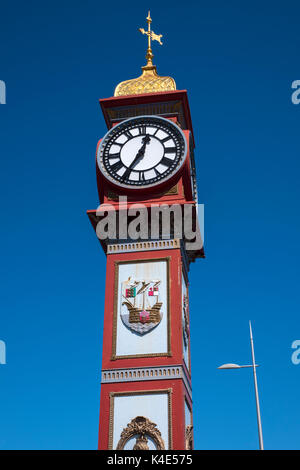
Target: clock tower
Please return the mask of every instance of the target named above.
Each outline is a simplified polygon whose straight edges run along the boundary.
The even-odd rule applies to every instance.
[[[194,153],[194,136],[186,90],[177,90],[174,78],[159,76],[153,63],[152,40],[162,44],[161,36],[151,30],[150,11],[147,18],[148,28],[139,30],[148,38],[147,61],[140,77],[122,82],[117,86],[113,97],[99,100],[108,131],[98,143],[96,153],[96,172],[100,205],[97,210],[89,210],[88,215],[107,258],[104,315],[99,437],[99,449],[129,450],[143,449],[181,450],[193,448],[192,386],[191,381],[189,287],[188,276],[190,263],[204,256],[197,216],[197,190]]]

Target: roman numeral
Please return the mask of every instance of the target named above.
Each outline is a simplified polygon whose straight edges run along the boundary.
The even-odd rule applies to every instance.
[[[120,152],[118,153],[110,154],[108,155],[108,159],[120,158]]]
[[[166,157],[163,157],[161,161],[159,162],[162,164],[168,167],[171,166],[174,162],[173,160]]]
[[[164,143],[171,139],[171,136],[168,136],[166,137],[160,141],[162,142],[160,143]]]
[[[127,168],[123,175],[122,174],[122,178],[125,180],[128,180],[131,172],[132,170],[129,168]]]
[[[111,170],[115,172],[116,172],[122,168],[123,166],[123,164],[121,160],[119,160],[119,161],[115,163],[112,165],[111,166]]]
[[[146,133],[146,127],[147,126],[143,125],[138,128],[140,136],[141,135],[145,135]]]
[[[139,174],[139,181],[145,181],[145,175],[143,171],[142,170]]]
[[[128,130],[124,132],[124,135],[129,139],[131,139],[133,137],[130,131]]]
[[[166,148],[165,149],[165,153],[176,153],[176,147],[168,147]]]

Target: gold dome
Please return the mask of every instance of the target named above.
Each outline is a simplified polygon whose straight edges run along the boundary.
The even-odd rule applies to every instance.
[[[152,62],[153,57],[151,45],[151,41],[156,40],[162,45],[161,39],[162,35],[158,35],[153,32],[150,27],[152,20],[149,12],[147,17],[148,27],[148,31],[146,31],[142,28],[139,28],[140,32],[148,36],[148,47],[146,57],[147,61],[147,65],[142,68],[142,75],[134,79],[124,81],[118,84],[115,89],[114,96],[118,96],[135,95],[139,94],[160,92],[176,90],[176,84],[174,79],[168,76],[162,77],[157,74],[156,66]]]
[[[158,75],[155,65],[148,66],[142,67],[142,74],[137,78],[125,81],[119,83],[115,89],[114,96],[135,95],[139,94],[161,92],[165,91],[176,90],[176,85],[175,80],[171,77],[166,76],[164,77]]]

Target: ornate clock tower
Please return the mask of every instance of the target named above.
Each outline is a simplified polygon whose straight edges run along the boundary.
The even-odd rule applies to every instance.
[[[170,77],[160,77],[153,62],[151,41],[161,42],[162,35],[155,34],[151,29],[150,11],[147,18],[148,30],[139,30],[148,37],[147,62],[140,77],[120,83],[115,90],[114,97],[99,100],[109,132],[98,142],[96,154],[96,170],[100,205],[97,210],[89,210],[88,215],[107,257],[104,320],[99,439],[99,449],[145,449],[193,449],[192,391],[191,380],[188,277],[190,263],[204,256],[197,219],[197,192],[194,155],[194,137],[186,90],[177,91],[175,81]]]

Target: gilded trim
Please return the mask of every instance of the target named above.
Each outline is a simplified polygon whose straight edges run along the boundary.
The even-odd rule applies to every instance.
[[[168,393],[168,450],[172,450],[173,446],[172,427],[173,422],[172,415],[172,393],[173,391],[171,387],[167,389],[149,390],[140,391],[120,392],[110,392],[109,396],[110,398],[110,404],[109,427],[109,444],[108,446],[109,450],[113,450],[113,435],[114,413],[114,400],[116,396],[123,396],[146,395]]]
[[[170,275],[170,257],[166,257],[162,258],[138,259],[134,260],[114,261],[115,268],[114,291],[114,297],[113,301],[114,305],[113,310],[113,321],[112,344],[112,349],[111,360],[134,358],[149,357],[168,357],[172,356],[171,345],[171,323],[170,314],[171,316],[170,307],[170,288],[171,284]],[[119,273],[119,264],[132,264],[152,262],[156,262],[159,261],[167,261],[167,274],[166,272],[167,280],[167,333],[168,337],[167,341],[168,347],[168,351],[163,353],[133,354],[135,355],[123,355],[117,356],[116,352],[117,338],[117,330],[118,308],[118,295]]]
[[[178,184],[175,185],[168,190],[168,191],[163,194],[164,196],[171,195],[178,195]]]
[[[147,436],[149,436],[155,443],[157,450],[165,450],[165,444],[162,438],[160,430],[157,428],[157,424],[153,422],[147,418],[143,416],[137,416],[130,421],[121,433],[120,439],[117,446],[117,450],[123,450],[127,442],[132,438],[136,437],[136,442],[132,450],[150,450],[147,444],[148,442]]]

